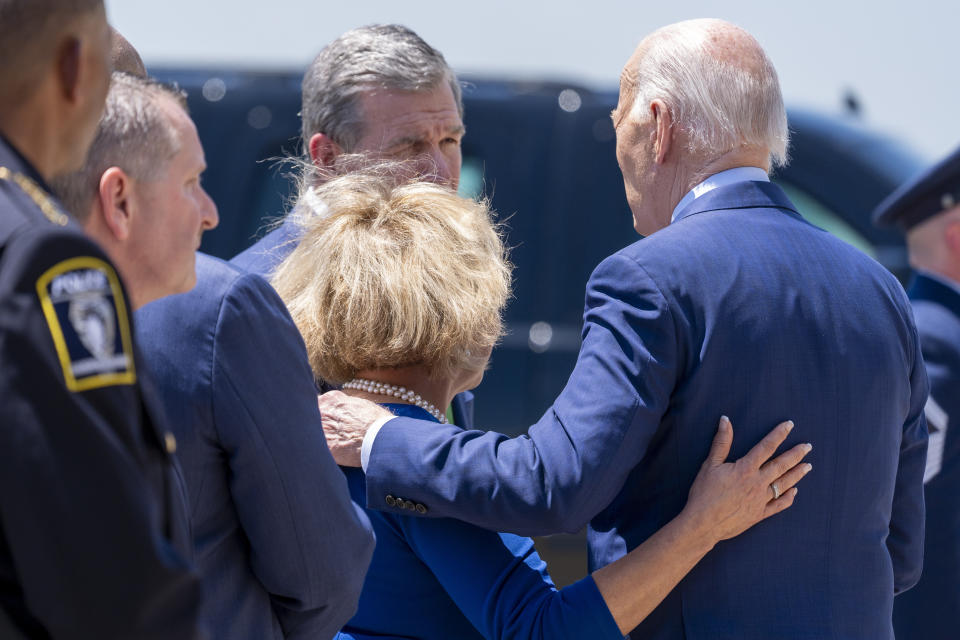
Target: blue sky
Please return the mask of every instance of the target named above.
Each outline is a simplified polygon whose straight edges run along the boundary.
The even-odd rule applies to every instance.
[[[148,65],[163,64],[251,66],[261,68],[303,68],[324,44],[351,27],[374,22],[402,22],[443,52],[455,70],[529,78],[550,78],[601,87],[616,86],[620,69],[637,42],[647,33],[664,24],[695,17],[721,17],[740,24],[759,38],[777,67],[788,103],[840,113],[843,93],[853,91],[862,102],[864,123],[899,139],[931,160],[960,145],[960,89],[956,30],[960,20],[960,3],[922,0],[861,2],[814,0],[788,2],[741,0],[724,4],[699,0],[670,3],[587,0],[446,2],[366,0],[347,2],[292,0],[165,0],[164,4],[145,0],[106,0],[111,22],[139,48]]]

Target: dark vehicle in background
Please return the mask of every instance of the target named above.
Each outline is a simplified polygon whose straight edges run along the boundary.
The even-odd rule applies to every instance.
[[[558,82],[526,82],[467,77],[464,90],[466,136],[464,140],[461,194],[488,196],[507,227],[515,270],[514,298],[505,312],[508,333],[493,353],[492,364],[477,392],[476,424],[514,434],[522,432],[550,406],[572,372],[578,350],[585,283],[594,267],[606,256],[637,240],[614,153],[614,132],[609,115],[617,100],[616,91],[596,91]],[[203,184],[220,208],[220,227],[205,235],[202,250],[227,259],[246,248],[289,209],[293,186],[284,169],[269,160],[299,153],[300,74],[167,69],[154,72],[162,80],[175,81],[188,92],[190,111],[197,125],[209,166]],[[903,278],[907,272],[903,240],[894,232],[873,228],[869,215],[877,203],[921,167],[920,160],[895,143],[862,127],[856,120],[797,110],[789,112],[791,135],[790,164],[774,175],[806,218],[869,253]],[[583,567],[565,575],[551,565],[559,584],[583,575]]]
[[[507,227],[515,270],[514,298],[505,311],[509,333],[494,352],[492,365],[477,393],[476,424],[512,433],[523,431],[549,407],[572,369],[578,349],[585,284],[593,268],[608,255],[636,240],[614,151],[614,133],[609,115],[617,100],[615,91],[599,92],[564,84],[467,78],[464,91],[466,134],[463,144],[462,194],[488,196]],[[197,124],[209,166],[203,184],[220,208],[220,227],[204,236],[202,251],[227,259],[249,246],[289,209],[294,187],[287,166],[278,166],[274,159],[299,154],[300,77],[297,73],[161,70],[154,75],[177,83],[187,92],[191,114]],[[809,220],[865,250],[894,272],[905,274],[906,262],[902,239],[895,232],[875,229],[868,218],[875,205],[921,166],[918,159],[893,142],[866,130],[855,121],[803,111],[790,111],[790,164],[774,176]]]

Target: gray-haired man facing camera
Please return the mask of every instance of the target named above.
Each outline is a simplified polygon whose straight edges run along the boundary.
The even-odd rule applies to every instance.
[[[461,89],[454,73],[441,54],[409,29],[400,25],[374,25],[348,31],[322,50],[305,74],[303,82],[302,123],[303,142],[312,162],[319,168],[329,168],[342,153],[363,153],[395,160],[417,160],[422,178],[457,187],[461,168],[460,141],[464,133]]]
[[[461,90],[455,75],[440,53],[407,28],[400,25],[373,25],[347,31],[320,52],[304,75],[302,102],[302,140],[305,152],[316,171],[308,179],[308,183],[322,181],[329,175],[349,171],[351,163],[341,166],[340,161],[362,154],[366,159],[408,160],[422,178],[458,188],[462,160],[460,145],[464,132]],[[236,264],[264,275],[269,274],[296,242],[300,234],[292,219],[233,260]]]
[[[461,87],[442,54],[405,26],[393,24],[365,26],[344,33],[320,52],[304,75],[302,102],[302,143],[314,170],[305,182],[316,184],[330,176],[349,171],[360,163],[381,160],[404,161],[403,167],[423,179],[458,188],[461,168],[461,141],[465,133]],[[312,206],[295,209],[283,224],[231,261],[242,268],[269,277],[277,265],[300,241],[299,215],[307,211],[324,211],[323,203],[311,202]],[[473,418],[473,393],[465,392],[457,395],[447,410],[447,418],[456,425],[471,426]],[[301,197],[313,199],[313,191],[309,187]]]

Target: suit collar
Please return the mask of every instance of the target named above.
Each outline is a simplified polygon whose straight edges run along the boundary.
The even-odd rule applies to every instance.
[[[955,316],[960,317],[960,294],[952,287],[936,279],[919,272],[915,277],[909,289],[908,295],[912,301],[930,301],[948,308]]]
[[[799,212],[779,186],[771,182],[745,181],[716,188],[695,199],[676,215],[675,223],[697,214],[712,211],[731,209],[762,208],[777,208],[787,211],[800,218]]]
[[[758,167],[745,166],[728,169],[712,175],[693,187],[681,200],[674,209],[671,218],[671,222],[675,221],[679,213],[684,209],[694,200],[717,188],[745,181],[759,181],[770,182],[766,171]]]

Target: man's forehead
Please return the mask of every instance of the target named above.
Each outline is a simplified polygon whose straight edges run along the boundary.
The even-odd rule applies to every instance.
[[[412,134],[419,130],[452,133],[464,128],[457,105],[449,86],[445,84],[433,89],[413,92],[384,89],[365,91],[360,97],[360,111],[366,133],[379,133],[379,137],[392,137],[396,134]]]
[[[465,127],[457,114],[450,116],[420,112],[409,114],[409,117],[398,118],[388,123],[383,127],[381,137],[386,140],[413,139],[434,135],[444,136],[453,135],[462,135],[465,131]]]

